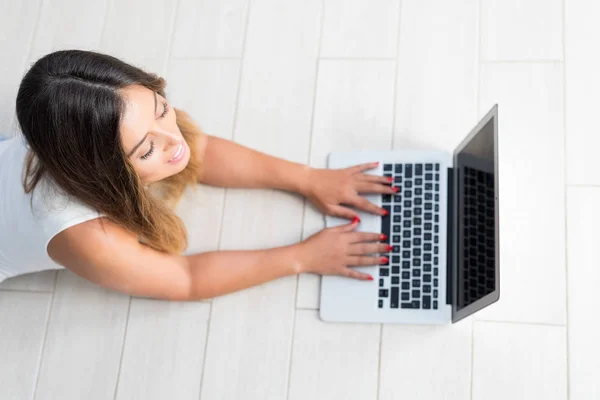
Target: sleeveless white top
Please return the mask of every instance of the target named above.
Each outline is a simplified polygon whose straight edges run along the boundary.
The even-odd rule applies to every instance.
[[[72,226],[104,215],[96,211],[79,200],[70,196],[47,179],[42,179],[31,193],[25,194],[22,185],[22,175],[25,169],[25,156],[29,146],[22,135],[17,134],[17,136],[0,142],[0,282],[6,279],[17,275],[50,269],[65,269],[62,265],[56,263],[48,255],[47,246],[51,239],[60,232]]]

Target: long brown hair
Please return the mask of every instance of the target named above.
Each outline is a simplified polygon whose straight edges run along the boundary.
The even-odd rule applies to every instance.
[[[126,105],[121,89],[133,84],[142,85],[166,98],[165,91],[166,82],[163,78],[126,63],[110,55],[85,50],[61,50],[45,55],[34,63],[22,80],[17,94],[16,111],[20,128],[29,145],[22,182],[26,194],[33,191],[43,177],[127,230],[138,235],[139,241],[157,250],[172,253],[181,253],[187,246],[187,234],[183,221],[172,211],[188,185],[197,183],[202,166],[197,157],[197,141],[202,132],[190,116],[182,110],[175,108],[176,122],[191,151],[190,160],[185,169],[145,188],[121,145],[119,127]]]

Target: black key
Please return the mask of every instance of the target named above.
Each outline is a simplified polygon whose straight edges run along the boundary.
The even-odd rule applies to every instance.
[[[439,181],[439,174],[436,173],[435,176],[435,181]]]
[[[428,232],[424,234],[424,239],[427,240],[431,240],[432,236],[433,235],[429,232]]]
[[[407,188],[408,189],[412,188],[412,181],[407,181],[403,184],[403,188]]]
[[[401,236],[399,235],[393,235],[393,243],[399,243],[401,240]]]
[[[388,178],[392,177],[392,174],[390,173],[384,173],[384,177]]]
[[[434,269],[434,276],[438,276],[438,269],[436,266]]]
[[[434,278],[433,283],[436,288],[438,285],[438,279],[436,278]]]
[[[432,210],[433,206],[432,203],[428,202],[426,204],[425,202],[424,209],[428,211]],[[429,219],[431,219],[431,214],[428,215],[430,215]]]
[[[435,186],[435,191],[439,191],[439,184],[436,183]]]
[[[410,251],[408,250],[404,250],[402,253],[403,258],[408,258],[412,257],[410,255]]]
[[[426,173],[425,176],[425,180],[430,181],[433,179],[432,173]]]
[[[420,206],[422,203],[422,199],[420,198],[416,198],[414,199],[414,203],[416,206]]]
[[[405,230],[402,234],[403,238],[410,238],[411,236],[411,231],[409,230]]]
[[[415,215],[417,216],[422,214],[422,209],[420,207],[416,207],[414,210]]]
[[[402,177],[400,176],[396,176],[394,179],[394,183],[402,183]]]
[[[434,243],[437,244],[439,240],[439,237],[436,235],[434,238]],[[436,217],[437,219],[437,216]]]
[[[438,263],[438,257],[434,257],[434,262],[433,260],[434,265],[436,265],[437,267]]]
[[[398,255],[393,255],[392,258],[392,262],[395,264],[400,263],[400,256]]]
[[[390,307],[393,308],[398,308],[399,298],[398,300],[399,295],[399,291],[398,287],[392,287],[391,290]]]
[[[391,211],[389,206],[383,206],[383,207],[388,213],[388,215],[384,216],[381,217],[381,232],[389,238],[390,234],[390,214],[389,216],[390,211]]]
[[[432,246],[431,243],[424,243],[424,251],[431,251]]]
[[[428,283],[431,282],[431,275],[429,274],[424,274],[423,277],[423,281]]]
[[[401,230],[399,225],[393,225],[393,232],[395,233],[399,233],[400,231]]]
[[[412,207],[412,203],[411,200],[405,200],[404,202],[404,206],[407,207]]]
[[[402,292],[401,295],[401,299],[402,301],[406,301],[410,300],[410,296],[408,292]]]
[[[421,261],[420,258],[417,258],[413,259],[413,265],[417,267],[419,267],[421,265]]]
[[[420,308],[420,302],[417,300],[413,300],[412,303],[412,308],[416,309]]]
[[[395,167],[395,172],[398,173],[402,173],[402,164],[396,164]]]
[[[413,272],[413,276],[416,277],[420,277],[421,273],[419,269],[414,269]]]
[[[436,202],[440,201],[439,200],[439,194],[436,193],[434,197]]]
[[[420,287],[420,280],[418,279],[413,279],[412,282],[412,286],[415,287]]]
[[[430,193],[425,193],[425,200],[432,200],[432,194]]]
[[[402,274],[402,278],[405,279],[410,279],[410,273],[407,271],[403,271]]]
[[[405,199],[406,198],[411,198],[412,196],[412,191],[410,190],[408,190],[404,192]]]
[[[415,235],[421,235],[421,228],[414,228],[413,233]]]
[[[404,240],[403,243],[403,247],[405,248],[409,248],[411,247],[411,243],[410,240]]]
[[[421,255],[421,250],[418,248],[414,248],[413,251],[413,256],[417,257]]]
[[[433,164],[426,164],[425,166],[425,170],[428,171],[434,170],[433,169]]]
[[[425,190],[428,190],[429,191],[433,189],[433,184],[431,183],[426,183],[425,186]]]
[[[410,261],[403,261],[402,264],[402,268],[405,269],[410,269]]]
[[[422,184],[422,178],[415,178],[414,183],[417,186],[421,186]]]
[[[433,303],[433,309],[437,309],[438,308],[438,304],[437,300],[434,300]]]
[[[384,286],[384,280],[385,279],[381,278],[379,280],[379,286],[382,287]]]
[[[424,219],[427,221],[431,221],[432,219],[432,213],[429,212],[424,214]]]
[[[439,216],[437,213],[434,217],[434,222],[438,223],[439,221]]]
[[[424,257],[424,261],[431,261],[431,257],[432,257],[430,253],[425,253],[423,257]]]
[[[435,246],[434,249],[434,254],[438,254],[438,246]]]
[[[403,222],[403,226],[406,228],[410,228],[411,226],[411,222],[410,220],[406,220]]]
[[[392,266],[392,274],[398,274],[400,273],[399,269],[400,270],[399,266]]]
[[[400,246],[396,245],[393,245],[393,247],[392,252],[395,253],[399,253],[400,251]]]
[[[431,264],[429,263],[424,263],[423,268],[424,271],[426,272],[430,272],[431,270]]]
[[[394,205],[393,208],[394,213],[399,213],[403,210],[401,210],[401,206],[399,205]]]
[[[402,196],[401,194],[397,194],[393,196],[393,201],[396,202],[401,202],[402,200]]]
[[[401,284],[401,288],[404,290],[406,290],[410,289],[410,285],[409,282],[402,282]]]
[[[415,175],[418,176],[422,175],[423,171],[423,167],[422,164],[416,164],[415,167]]]
[[[392,278],[391,283],[393,284],[397,284],[401,283],[399,281],[399,277],[395,276],[393,277]]]
[[[401,308],[406,309],[411,309],[413,308],[412,303],[401,303]]]
[[[423,308],[426,309],[430,309],[431,303],[430,304],[431,299],[430,296],[425,296],[427,295],[423,296]]]
[[[422,223],[422,219],[419,217],[415,217],[413,220],[414,225],[420,225]]]
[[[426,293],[430,293],[431,291],[431,286],[429,285],[423,285],[423,292]]]
[[[416,188],[415,191],[415,195],[417,196],[421,196],[422,194],[422,189],[420,188]]]
[[[412,166],[411,164],[407,164],[405,167],[405,174],[404,174],[406,178],[411,178],[412,176]]]
[[[380,299],[378,301],[378,308],[383,308],[383,301],[384,300]]]
[[[439,229],[438,225],[435,225],[434,229],[434,233],[439,233]]]
[[[384,172],[387,172],[392,171],[392,164],[384,164]]]
[[[419,238],[414,238],[413,241],[413,245],[418,246],[422,245],[421,244],[421,239]]]
[[[432,224],[427,222],[424,225],[424,229],[427,230],[431,230],[432,228]]]
[[[401,218],[400,220],[401,217],[399,215],[395,215],[393,218],[393,222],[397,223],[401,222]],[[389,210],[388,211],[389,213]]]
[[[439,171],[439,164],[435,164],[435,170],[438,171]]]
[[[411,218],[412,212],[411,214],[411,210],[405,210],[403,214],[404,217],[407,218]]]
[[[390,194],[385,194],[383,195],[382,196],[382,203],[389,203],[391,202],[392,198]]]
[[[412,290],[412,297],[416,298],[420,298],[421,294],[419,290]]]
[[[388,297],[388,290],[386,289],[380,289],[379,292],[379,297],[383,297],[384,298]]]
[[[439,290],[435,289],[433,291],[433,297],[436,298],[438,297],[438,291]]]
[[[380,268],[380,276],[389,276],[389,269],[387,268]]]

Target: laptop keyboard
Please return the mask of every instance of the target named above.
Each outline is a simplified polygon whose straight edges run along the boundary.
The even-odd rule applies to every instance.
[[[381,218],[381,232],[388,237],[388,242],[393,248],[388,256],[388,263],[379,265],[379,285],[378,308],[427,309],[437,309],[439,297],[438,293],[439,281],[439,225],[440,203],[439,199],[440,165],[431,163],[427,164],[402,164],[383,164],[384,176],[394,178],[393,185],[401,188],[395,195],[386,194],[382,195],[382,206],[390,214]]]

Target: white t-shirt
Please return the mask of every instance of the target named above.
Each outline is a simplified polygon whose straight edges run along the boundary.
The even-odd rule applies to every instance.
[[[11,139],[0,141],[0,282],[10,277],[27,273],[50,269],[65,269],[62,265],[56,263],[47,254],[47,244],[58,233],[72,226],[104,215],[96,211],[79,200],[70,196],[47,179],[42,179],[31,193],[25,194],[22,184],[22,175],[25,169],[25,158],[28,148],[27,142],[20,133]],[[33,194],[33,199],[31,208],[30,201]]]

